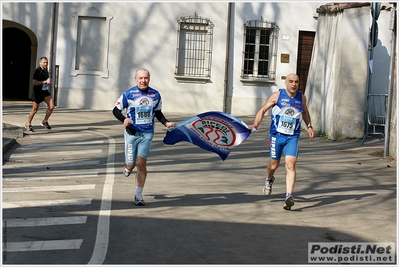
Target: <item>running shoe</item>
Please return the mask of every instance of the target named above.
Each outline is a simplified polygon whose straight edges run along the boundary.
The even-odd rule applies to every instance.
[[[285,203],[283,207],[283,209],[287,210],[291,210],[291,208],[294,204],[295,203],[292,195],[288,196],[285,200]]]
[[[137,206],[145,206],[145,201],[142,199],[138,199],[136,195],[135,198],[134,204]]]
[[[45,127],[47,130],[51,130],[51,128],[48,122],[49,121],[44,121],[44,119],[41,123],[41,126]]]
[[[30,132],[34,132],[34,130],[32,126],[33,125],[27,124],[25,124],[25,129]]]
[[[271,181],[270,182],[267,178],[265,182],[265,188],[264,186],[263,191],[264,195],[269,196],[272,192],[272,185],[275,179],[275,177],[273,176]]]
[[[125,177],[128,177],[131,173],[132,171],[127,169],[125,166],[123,173]]]

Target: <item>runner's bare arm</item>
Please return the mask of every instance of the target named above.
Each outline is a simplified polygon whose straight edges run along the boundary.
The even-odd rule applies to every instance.
[[[311,123],[311,120],[308,108],[307,107],[306,99],[305,95],[303,95],[302,100],[303,107],[304,109],[302,113],[302,118],[306,125],[308,132],[310,138],[313,138],[315,134]]]
[[[253,124],[248,126],[248,127],[250,130],[257,129],[259,125],[263,119],[265,113],[272,107],[276,104],[279,96],[279,92],[274,92],[259,110],[256,115],[254,120]]]
[[[311,120],[309,112],[307,106],[306,102],[306,98],[303,94],[302,101],[303,107],[302,118],[306,125],[306,127],[312,126],[311,125]]]

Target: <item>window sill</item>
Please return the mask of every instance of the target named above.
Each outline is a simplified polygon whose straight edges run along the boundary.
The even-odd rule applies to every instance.
[[[181,76],[175,76],[175,79],[180,83],[199,83],[206,84],[209,80],[210,82],[210,78],[203,77],[199,77]]]
[[[108,70],[104,71],[95,71],[77,70],[71,70],[70,75],[71,77],[75,77],[79,75],[86,75],[101,76],[103,78],[109,78],[109,75]]]
[[[240,80],[243,85],[247,85],[251,86],[251,85],[255,86],[262,85],[271,86],[276,84],[275,81],[275,79],[261,78],[242,78],[242,76]]]

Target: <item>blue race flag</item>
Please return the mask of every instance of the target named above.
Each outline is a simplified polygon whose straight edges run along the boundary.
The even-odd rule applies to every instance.
[[[240,144],[247,139],[251,132],[246,124],[233,116],[223,112],[215,111],[210,111],[191,117],[180,123],[176,127],[171,130],[167,131],[166,135],[163,140],[163,143],[169,145],[173,145],[181,141],[187,141],[201,148],[218,154],[224,162],[232,149]]]

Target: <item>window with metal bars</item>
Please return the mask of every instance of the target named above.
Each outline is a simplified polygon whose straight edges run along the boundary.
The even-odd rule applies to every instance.
[[[248,20],[244,25],[243,66],[241,72],[241,82],[271,82],[275,80],[275,77],[277,40],[278,27],[274,22],[266,21],[262,18],[258,20]]]
[[[175,77],[178,81],[193,82],[205,82],[209,80],[211,76],[212,41],[213,39],[213,23],[207,18],[201,17],[196,13],[192,16],[187,16],[181,17],[178,21],[177,44],[176,58]]]

